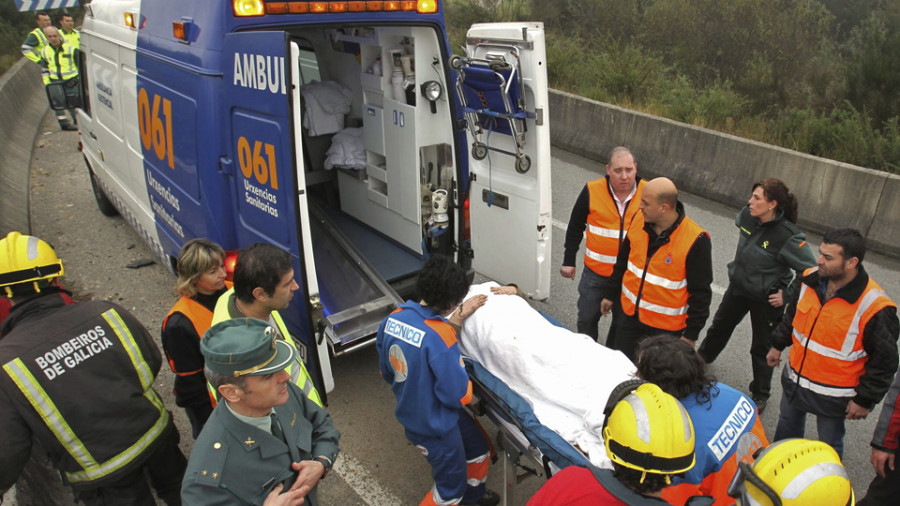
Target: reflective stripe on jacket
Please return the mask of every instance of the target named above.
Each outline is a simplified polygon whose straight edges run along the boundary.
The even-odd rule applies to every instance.
[[[638,304],[637,314],[640,322],[651,327],[678,332],[686,327],[689,294],[687,288],[686,257],[698,237],[707,232],[686,216],[670,235],[668,242],[655,251],[652,257],[648,258],[649,237],[644,228],[644,220],[640,218],[634,220],[627,234],[630,245],[630,249],[627,266],[623,277],[621,298],[622,308],[626,315],[634,316]]]
[[[25,422],[47,449],[65,481],[78,488],[91,488],[115,481],[138,466],[153,450],[154,444],[171,424],[170,415],[152,386],[160,364],[158,352],[149,335],[134,318],[112,304],[96,301],[68,306],[49,312],[48,316],[22,321],[4,339],[4,344],[15,356],[5,356],[2,368],[7,392],[18,390],[24,397],[3,409],[18,411]],[[38,343],[31,339],[35,334],[44,337]],[[20,437],[16,433],[4,437]]]
[[[170,310],[163,321],[162,328],[165,329],[169,319],[174,313],[180,313],[187,317],[193,326],[199,339],[202,337],[212,324],[213,312],[191,298],[182,296]],[[180,371],[176,370],[175,363],[164,346],[168,362],[173,373],[179,376],[189,376],[204,372],[202,368],[197,370],[189,371]]]
[[[35,63],[39,63],[41,60],[41,53],[45,46],[50,45],[44,33],[43,34],[43,29],[38,27],[31,31],[26,39],[25,43],[22,44],[20,49],[24,56]],[[37,40],[37,45],[33,46],[28,44],[29,40],[28,39],[32,37]]]
[[[646,181],[641,180],[636,183],[637,187],[634,195],[626,204],[624,216],[620,215],[617,205],[609,187],[608,178],[601,178],[587,183],[590,199],[590,208],[586,224],[585,237],[585,248],[584,265],[600,276],[608,276],[612,274],[620,245],[626,234],[636,214],[639,210],[639,204]]]
[[[67,33],[61,29],[59,31],[60,35],[66,44],[71,46],[75,49],[80,49],[80,32],[74,28],[71,32]]]
[[[787,373],[788,378],[801,387],[821,395],[832,397],[855,397],[855,388],[864,372],[868,356],[863,346],[863,335],[865,327],[873,315],[887,307],[896,307],[877,283],[870,277],[861,296],[852,304],[840,297],[834,297],[823,304],[815,290],[807,284],[802,284],[792,324],[792,344],[790,352],[790,369]],[[811,268],[804,272],[805,277],[815,272],[818,268]]]
[[[295,349],[295,361],[285,369],[291,376],[292,382],[302,390],[311,400],[320,406],[323,406],[321,398],[315,387],[302,358],[297,350],[297,346],[284,321],[277,311],[271,311],[271,317],[285,341]],[[232,318],[229,308],[230,301],[234,291],[233,286],[221,296],[216,304],[211,324],[214,325]],[[207,382],[213,407],[217,404],[218,392]]]
[[[46,62],[48,73],[43,76],[43,81],[45,85],[55,81],[65,81],[78,76],[77,62],[75,60],[75,54],[76,48],[62,42],[59,47],[55,48],[49,44],[45,45],[41,52],[41,58]]]

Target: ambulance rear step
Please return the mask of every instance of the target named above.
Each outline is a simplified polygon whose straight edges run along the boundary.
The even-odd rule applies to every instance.
[[[313,202],[309,206],[311,217],[311,225],[317,277],[326,308],[324,332],[333,354],[338,356],[374,343],[373,337],[383,319],[391,313],[404,300],[359,251],[350,239],[335,225],[326,212]]]

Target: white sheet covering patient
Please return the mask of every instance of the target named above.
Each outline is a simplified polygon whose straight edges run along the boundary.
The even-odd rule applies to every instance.
[[[499,286],[495,281],[472,286],[466,298],[479,294],[487,294],[488,302],[464,321],[460,342],[462,354],[471,357],[524,398],[531,406],[540,422],[583,450],[594,465],[612,469],[611,463],[606,454],[601,435],[604,408],[610,393],[620,383],[635,377],[636,368],[623,353],[609,349],[593,341],[590,337],[553,325],[519,296],[492,294],[489,288]]]

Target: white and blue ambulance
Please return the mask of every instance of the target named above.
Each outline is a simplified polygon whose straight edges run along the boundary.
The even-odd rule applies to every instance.
[[[78,117],[83,153],[100,210],[106,215],[122,214],[140,233],[159,258],[171,267],[183,242],[200,236],[233,251],[257,242],[276,244],[293,254],[300,291],[284,315],[322,393],[334,389],[330,359],[371,343],[379,322],[405,298],[412,298],[416,273],[429,254],[452,254],[465,267],[502,282],[514,282],[535,300],[549,296],[551,228],[548,99],[543,29],[540,23],[475,24],[467,34],[467,55],[453,57],[445,28],[442,0],[290,1],[250,0],[96,0],[86,5],[81,44],[82,105]]]

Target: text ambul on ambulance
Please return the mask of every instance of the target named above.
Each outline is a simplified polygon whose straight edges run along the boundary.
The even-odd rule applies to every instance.
[[[232,251],[263,241],[290,251],[299,288],[289,308],[280,312],[293,332],[321,392],[333,390],[330,358],[370,344],[380,322],[404,299],[414,297],[415,275],[430,254],[452,254],[464,267],[501,282],[514,282],[535,300],[549,297],[551,220],[548,100],[543,28],[541,23],[477,24],[468,29],[465,56],[451,54],[441,3],[431,0],[325,2],[244,0],[202,2],[95,0],[87,5],[82,38],[80,130],[83,150],[101,212],[123,214],[167,265],[173,265],[181,246],[192,238],[205,237]]]

